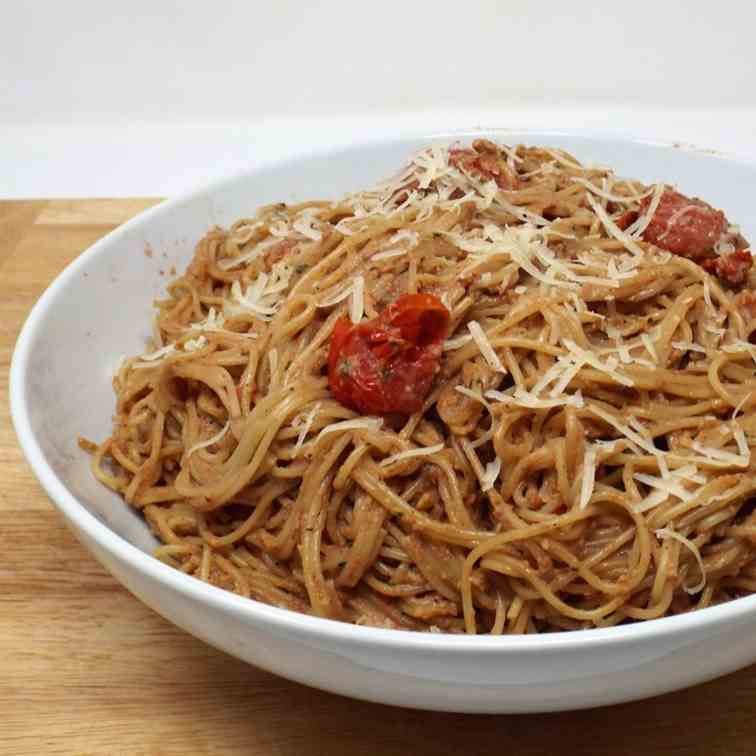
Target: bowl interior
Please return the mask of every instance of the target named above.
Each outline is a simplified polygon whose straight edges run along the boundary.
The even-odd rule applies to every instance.
[[[65,271],[43,297],[26,325],[28,356],[23,373],[15,377],[23,384],[23,405],[13,409],[27,414],[29,425],[42,454],[58,478],[77,500],[115,533],[146,552],[156,545],[141,516],[94,480],[89,469],[89,457],[76,446],[79,434],[98,441],[108,436],[115,403],[110,379],[122,357],[143,352],[150,330],[152,301],[163,293],[173,268],[180,272],[190,260],[195,242],[213,225],[227,225],[254,212],[259,205],[276,201],[295,202],[315,198],[335,198],[344,192],[365,187],[399,170],[408,155],[435,140],[403,139],[303,157],[265,169],[236,176],[183,199],[168,202],[140,216],[100,241]],[[510,143],[542,144],[566,149],[583,161],[613,166],[619,175],[675,184],[686,194],[702,197],[725,211],[731,221],[740,225],[746,238],[756,238],[756,211],[750,199],[756,195],[756,165],[695,150],[607,137],[530,131],[526,132],[489,132],[485,135]]]

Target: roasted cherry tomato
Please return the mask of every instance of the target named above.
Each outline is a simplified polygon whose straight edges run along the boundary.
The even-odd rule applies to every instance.
[[[729,224],[724,214],[700,199],[688,197],[676,191],[665,189],[660,198],[658,206],[648,225],[641,235],[642,239],[670,252],[696,261],[705,269],[731,286],[740,286],[747,280],[753,261],[750,251],[737,247],[745,244],[745,240],[729,230]],[[652,200],[649,195],[641,201],[640,211],[629,210],[615,220],[616,225],[624,230],[637,220],[641,213],[646,213]],[[736,247],[735,251],[718,254],[721,241]]]
[[[709,259],[703,261],[702,267],[709,272],[717,276],[726,283],[732,286],[738,286],[742,284],[747,280],[749,272],[753,265],[753,258],[750,250],[745,249],[723,254],[718,257]]]
[[[728,223],[724,214],[701,200],[687,197],[675,191],[665,189],[652,220],[642,234],[643,239],[659,247],[681,256],[696,260],[713,255],[715,245],[728,228]],[[645,197],[641,202],[641,212],[645,212],[651,201],[651,197]]]
[[[412,413],[420,409],[439,368],[443,340],[447,331],[450,313],[437,297],[429,294],[410,294],[401,296],[376,318],[356,325],[343,317],[336,322],[331,338],[328,364],[330,388],[336,398],[344,404],[367,414]]]

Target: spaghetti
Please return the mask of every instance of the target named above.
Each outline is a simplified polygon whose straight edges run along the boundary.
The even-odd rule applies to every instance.
[[[690,611],[756,591],[756,518],[749,503],[756,491],[751,453],[756,435],[756,308],[749,290],[750,260],[744,240],[720,212],[665,187],[619,178],[608,168],[588,168],[564,152],[524,146],[506,147],[479,140],[471,148],[434,146],[420,153],[392,180],[337,201],[268,206],[226,230],[214,228],[198,243],[192,263],[157,305],[151,352],[125,360],[114,379],[117,407],[112,436],[99,446],[85,440],[97,478],[142,512],[160,542],[156,557],[201,580],[275,606],[358,624],[435,632],[522,633],[599,627]]]

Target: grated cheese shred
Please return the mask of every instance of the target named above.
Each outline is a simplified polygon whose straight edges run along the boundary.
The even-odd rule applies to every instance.
[[[473,338],[471,334],[462,334],[464,335],[445,340],[443,344],[443,351],[454,351],[468,344]]]
[[[472,338],[475,342],[485,360],[492,369],[498,372],[505,373],[507,372],[496,353],[484,331],[478,322],[473,320],[468,322],[468,329]]]
[[[597,454],[597,448],[593,445],[589,445],[585,452],[583,462],[583,467],[579,505],[579,509],[583,510],[587,507],[594,490]]]
[[[620,229],[609,216],[604,208],[591,196],[587,195],[587,200],[594,212],[596,214],[609,235],[622,243],[628,251],[640,257],[644,254],[642,249],[630,235]]]
[[[497,456],[494,460],[486,464],[484,473],[480,481],[482,491],[486,492],[494,487],[496,481],[501,471],[502,464],[501,459]]]
[[[218,442],[223,438],[230,428],[231,423],[229,419],[225,424],[218,432],[211,437],[195,444],[186,452],[187,456],[190,456],[201,449],[206,448]]]
[[[316,403],[309,413],[305,416],[300,428],[295,447],[295,457],[302,447],[316,417],[320,409],[320,403]]]
[[[700,551],[696,545],[688,538],[670,528],[662,528],[655,531],[655,535],[660,539],[669,538],[677,541],[689,549],[695,558],[700,570],[701,578],[698,584],[690,587],[683,586],[685,591],[690,595],[699,593],[706,586],[706,571]]]
[[[334,422],[323,427],[316,438],[316,443],[324,436],[336,432],[340,432],[352,430],[366,430],[375,432],[381,429],[383,424],[383,419],[376,417],[363,417],[347,420]]]
[[[356,324],[360,322],[364,313],[364,280],[363,276],[359,275],[354,278],[351,294],[350,311],[350,318],[352,322]]]
[[[657,184],[654,189],[650,203],[643,216],[639,217],[627,230],[627,234],[633,238],[640,238],[642,234],[647,228],[653,219],[660,203],[663,194],[666,187],[662,184]]]
[[[396,462],[404,459],[413,458],[424,456],[429,456],[437,453],[443,450],[445,446],[444,442],[438,444],[426,447],[420,447],[396,453],[382,460],[380,464],[382,466],[388,466]]]

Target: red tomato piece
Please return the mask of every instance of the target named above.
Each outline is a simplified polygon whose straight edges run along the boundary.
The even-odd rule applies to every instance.
[[[343,317],[336,322],[331,338],[328,363],[329,385],[334,396],[342,403],[366,414],[382,414],[393,413],[410,414],[420,409],[439,368],[443,342],[451,314],[435,296],[428,294],[410,294],[401,296],[376,318],[356,325]]]
[[[744,283],[753,264],[753,259],[750,250],[738,250],[733,252],[723,254],[718,257],[705,260],[701,264],[704,269],[721,279],[731,286],[736,286]]]
[[[615,222],[615,223],[621,230],[625,230],[633,223],[638,219],[639,215],[638,211],[628,210],[619,217]]]
[[[743,290],[735,299],[735,303],[740,312],[745,316],[747,320],[752,320],[756,319],[756,294],[749,290]]]
[[[641,236],[644,240],[675,254],[695,260],[711,256],[714,252],[715,245],[728,228],[728,223],[724,214],[701,200],[687,197],[673,190],[665,190],[661,197],[658,207],[651,221]],[[641,201],[641,212],[645,212],[651,201],[650,195]]]
[[[488,140],[480,139],[473,142],[472,149],[458,147],[454,147],[449,150],[449,164],[469,173],[477,174],[487,181],[494,180],[500,189],[507,190],[516,189],[518,184],[516,173],[511,170],[495,145]]]

